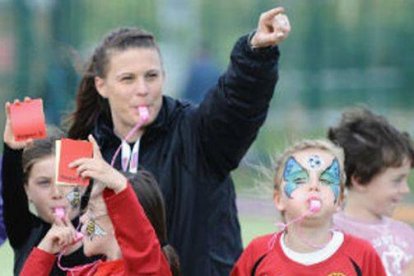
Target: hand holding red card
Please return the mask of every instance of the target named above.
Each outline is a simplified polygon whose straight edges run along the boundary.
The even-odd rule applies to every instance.
[[[10,114],[10,121],[14,137],[16,141],[23,141],[31,138],[38,139],[46,138],[46,129],[45,118],[43,110],[43,104],[41,99],[35,99],[22,102],[18,102],[11,104],[9,108]]]
[[[57,162],[56,171],[56,185],[81,185],[86,186],[90,183],[88,178],[83,178],[77,174],[76,168],[70,168],[69,165],[72,162],[80,158],[92,158],[93,154],[93,148],[92,143],[86,141],[67,139],[63,139],[56,142],[56,164]]]

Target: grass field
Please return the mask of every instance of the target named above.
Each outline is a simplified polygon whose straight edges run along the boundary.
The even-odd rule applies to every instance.
[[[12,274],[13,260],[13,254],[12,250],[9,245],[8,242],[5,242],[0,248],[0,276],[9,276],[14,274]]]

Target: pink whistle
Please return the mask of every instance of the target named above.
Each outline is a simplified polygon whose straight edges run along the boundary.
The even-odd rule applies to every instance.
[[[54,215],[60,219],[63,219],[65,216],[65,209],[62,207],[58,207],[54,209]]]
[[[81,240],[82,238],[83,240],[84,235],[80,232],[76,232],[75,242],[76,240],[76,242]]]
[[[75,235],[75,237],[72,243],[71,244],[71,245],[75,244],[83,239],[84,235],[80,232],[77,231]]]
[[[309,211],[313,213],[314,213],[318,212],[321,208],[321,203],[320,201],[315,199],[311,199],[309,202]]]
[[[147,106],[139,106],[138,109],[140,117],[140,119],[144,122],[148,120],[149,118],[149,111]]]

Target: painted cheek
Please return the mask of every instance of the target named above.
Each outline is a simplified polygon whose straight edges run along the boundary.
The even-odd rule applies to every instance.
[[[292,198],[292,194],[298,187],[295,183],[291,182],[286,182],[284,187],[284,191],[285,195],[289,198]]]
[[[75,209],[79,207],[80,203],[80,197],[81,199],[80,193],[80,189],[77,187],[73,189],[73,190],[66,194],[66,198],[70,205],[72,209]]]
[[[86,226],[86,236],[88,236],[91,241],[92,241],[94,237],[97,237],[106,235],[106,233],[95,221],[90,219],[87,223]]]
[[[335,201],[336,203],[339,197],[340,189],[339,185],[333,184],[335,185],[331,185],[330,187],[334,195]]]
[[[294,157],[292,157],[292,156],[287,159],[283,173],[283,178],[285,182],[284,191],[286,195],[290,198],[291,198],[292,193],[297,189],[299,185],[295,181],[299,180],[303,182],[308,182],[309,180],[309,176],[305,169],[296,161]]]
[[[332,164],[323,172],[322,173],[320,177],[320,180],[325,180],[325,182],[330,184],[328,184],[331,189],[333,193],[335,198],[335,203],[338,200],[340,192],[340,169],[338,160],[335,158],[332,162]]]

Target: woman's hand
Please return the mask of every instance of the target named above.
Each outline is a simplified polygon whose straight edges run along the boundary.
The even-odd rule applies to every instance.
[[[10,115],[10,109],[11,103],[6,101],[5,106],[5,111],[6,119],[4,133],[3,138],[5,143],[11,148],[15,150],[23,149],[24,148],[29,145],[33,143],[33,139],[31,138],[28,139],[23,141],[16,141],[14,137],[13,131],[11,126]],[[18,104],[21,102],[17,99],[15,99],[13,104]],[[27,102],[31,100],[29,97],[25,97],[24,101]]]
[[[114,168],[109,165],[103,158],[99,149],[99,147],[92,135],[87,136],[89,140],[93,145],[93,158],[81,158],[71,163],[69,167],[73,168],[76,167],[77,169],[77,173],[82,177],[89,177],[94,179],[101,183],[106,187],[113,190],[116,194],[123,190],[127,187],[127,179],[124,175]]]
[[[278,45],[284,40],[286,39],[291,29],[290,24],[288,18],[284,13],[284,9],[282,7],[278,7],[263,13],[260,16],[257,29],[250,42],[251,48],[260,48]]]

